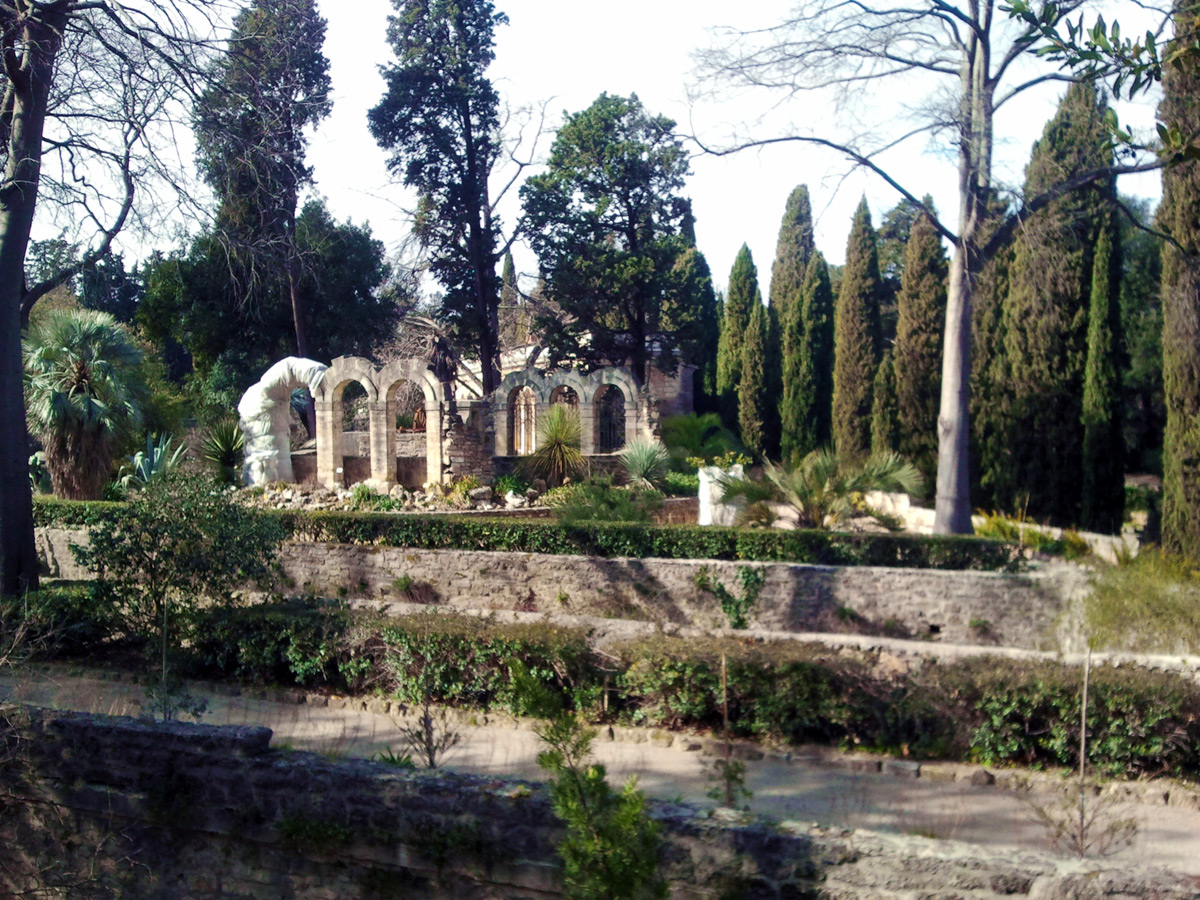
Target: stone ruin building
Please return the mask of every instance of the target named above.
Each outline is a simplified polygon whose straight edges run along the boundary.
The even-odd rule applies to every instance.
[[[586,374],[572,369],[544,370],[531,366],[507,373],[497,391],[482,397],[470,372],[442,382],[426,359],[399,359],[381,366],[359,357],[338,357],[329,365],[291,357],[276,363],[243,397],[237,410],[246,440],[244,480],[247,485],[287,482],[342,489],[362,481],[383,492],[397,485],[412,489],[428,484],[447,484],[469,475],[486,484],[512,470],[518,458],[536,450],[540,419],[553,404],[568,404],[579,411],[583,453],[601,470],[613,466],[616,454],[631,441],[656,436],[661,417],[692,412],[692,369],[683,366],[675,377],[653,369],[648,385],[639,385],[628,368],[603,367]],[[316,423],[315,445],[295,447],[292,395],[296,388],[307,388],[315,399]]]

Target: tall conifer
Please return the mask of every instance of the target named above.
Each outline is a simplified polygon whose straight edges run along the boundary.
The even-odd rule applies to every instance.
[[[756,294],[751,311],[748,326],[742,346],[741,376],[738,388],[738,415],[742,441],[745,446],[756,455],[761,456],[765,448],[766,374],[767,311],[761,301],[761,295]]]
[[[783,420],[791,416],[783,405],[787,390],[784,381],[784,371],[795,371],[795,356],[799,351],[799,335],[801,294],[808,263],[815,249],[810,199],[806,185],[798,185],[789,195],[780,227],[772,270],[770,297],[769,345],[771,365],[768,370],[768,388],[774,428],[772,449],[781,450],[785,457],[790,451],[783,449]]]
[[[717,298],[714,290],[710,268],[704,255],[694,246],[689,246],[678,258],[674,267],[674,274],[677,280],[676,297],[664,305],[664,319],[668,328],[683,331],[695,338],[681,347],[684,361],[694,366],[693,381],[694,407],[698,413],[716,411],[716,378],[720,324]]]
[[[897,413],[897,385],[894,364],[893,351],[890,347],[884,353],[880,361],[873,384],[872,399],[871,442],[871,453],[882,454],[898,450],[900,441],[900,425]]]
[[[912,224],[906,249],[901,285],[897,300],[897,330],[894,352],[899,448],[900,452],[916,465],[929,480],[936,472],[938,443],[937,424],[940,400],[942,344],[945,321],[948,266],[939,233],[927,217],[921,216]]]
[[[1164,548],[1200,561],[1200,264],[1200,162],[1180,160],[1163,170],[1163,199],[1158,212],[1158,224],[1180,245],[1163,244],[1163,373],[1166,414],[1163,455],[1163,496],[1162,541]],[[1200,129],[1200,73],[1190,64],[1166,67],[1163,82],[1164,97],[1159,110],[1159,118],[1188,136]],[[1176,33],[1182,46],[1189,46],[1198,32],[1192,13],[1177,4]]]
[[[723,308],[723,318],[719,342],[717,364],[717,391],[721,415],[728,427],[734,427],[738,421],[738,401],[737,394],[741,380],[742,348],[749,322],[752,306],[759,293],[756,269],[748,245],[742,244],[731,271]]]
[[[1009,297],[1004,310],[1005,350],[1013,412],[1007,450],[1015,486],[1031,514],[1069,524],[1079,521],[1083,462],[1083,379],[1087,348],[1087,322],[1096,243],[1115,193],[1115,183],[1109,179],[1059,198],[1028,219],[1016,242]],[[1026,173],[1026,195],[1032,195],[1073,175],[1112,164],[1109,133],[1104,123],[1105,106],[1090,83],[1071,84],[1057,111],[1034,148]]]
[[[807,267],[798,304],[791,307],[783,325],[784,345],[795,347],[794,352],[784,354],[783,395],[781,406],[781,454],[784,459],[805,455],[832,441],[833,335],[834,300],[827,266],[821,253],[814,250]]]
[[[875,234],[865,196],[856,211],[848,243],[846,259],[835,312],[835,354],[833,400],[833,436],[835,449],[839,456],[848,461],[861,460],[870,454],[871,406],[872,385],[877,369],[880,338],[879,304],[881,287]]]
[[[1111,211],[1096,244],[1088,319],[1087,350],[1082,404],[1083,450],[1081,525],[1089,530],[1112,534],[1119,533],[1123,521],[1124,503],[1124,443],[1121,417],[1122,391],[1120,368],[1123,351],[1120,309],[1118,294],[1121,267],[1118,229]]]

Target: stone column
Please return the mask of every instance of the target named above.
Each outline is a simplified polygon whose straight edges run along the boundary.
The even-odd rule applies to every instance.
[[[343,459],[341,443],[342,437],[341,423],[343,414],[343,405],[341,401],[317,400],[315,404],[317,431],[317,476],[319,483],[328,488],[336,489],[344,486],[344,476],[342,472]]]
[[[594,401],[581,396],[578,409],[579,413],[581,433],[581,450],[585,456],[596,455],[596,407]]]
[[[389,422],[389,403],[384,399],[372,401],[368,404],[369,421],[369,440],[371,467],[371,478],[376,489],[383,490],[389,489],[395,481],[394,422]]]
[[[425,406],[426,414],[426,452],[427,472],[426,481],[432,483],[439,484],[443,483],[442,416],[441,403],[427,401]]]

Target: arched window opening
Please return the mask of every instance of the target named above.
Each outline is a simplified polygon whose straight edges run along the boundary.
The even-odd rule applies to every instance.
[[[569,386],[564,385],[555,388],[550,397],[550,402],[552,405],[559,404],[565,405],[573,409],[579,410],[579,397],[576,391]]]
[[[394,426],[397,431],[405,433],[423,433],[426,429],[426,415],[424,394],[420,386],[410,381],[402,381],[395,387],[394,398]]]
[[[535,434],[537,396],[531,388],[524,386],[513,391],[509,398],[508,411],[509,439],[508,455],[513,456],[528,455],[534,451],[536,445]]]
[[[606,385],[598,392],[596,401],[597,413],[597,437],[596,444],[598,453],[612,453],[621,450],[625,444],[625,402],[623,394],[616,386]]]

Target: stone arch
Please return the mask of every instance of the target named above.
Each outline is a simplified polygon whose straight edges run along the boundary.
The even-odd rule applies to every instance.
[[[514,406],[521,388],[527,388],[534,398],[533,409],[535,420],[543,412],[541,408],[546,400],[544,376],[534,368],[527,368],[511,372],[503,378],[500,386],[490,397],[494,414],[495,448],[497,453],[511,456],[516,455],[515,448],[523,445],[523,441],[518,441],[514,421]]]
[[[426,467],[424,481],[440,483],[442,479],[442,446],[443,420],[440,398],[442,386],[430,370],[428,361],[418,358],[393,360],[376,374],[380,393],[377,412],[378,427],[372,426],[373,456],[375,460],[375,433],[381,435],[378,448],[379,474],[385,476],[388,483],[395,483],[399,480],[397,470],[397,444],[395,424],[398,411],[397,395],[401,386],[407,382],[415,385],[420,389],[423,399]]]
[[[594,418],[594,445],[596,453],[616,453],[625,446],[629,410],[623,392],[614,384],[606,383],[599,386],[593,396]]]
[[[328,368],[322,363],[296,357],[287,357],[270,367],[258,382],[245,392],[238,405],[239,423],[245,438],[243,478],[247,485],[266,484],[275,481],[294,482],[290,443],[290,406],[292,390],[306,386],[315,397],[323,387]]]
[[[382,488],[388,479],[380,479],[376,470],[374,446],[378,439],[379,430],[374,412],[379,400],[376,369],[368,360],[357,357],[339,357],[333,361],[315,396],[317,419],[317,460],[318,480],[327,487],[334,488],[345,486],[343,439],[343,396],[348,384],[357,383],[365,390],[369,413],[369,440],[371,464],[368,478]]]
[[[536,448],[536,434],[538,398],[536,392],[528,385],[521,385],[510,391],[505,404],[505,415],[507,436],[505,447],[508,456],[523,456],[532,453]]]

